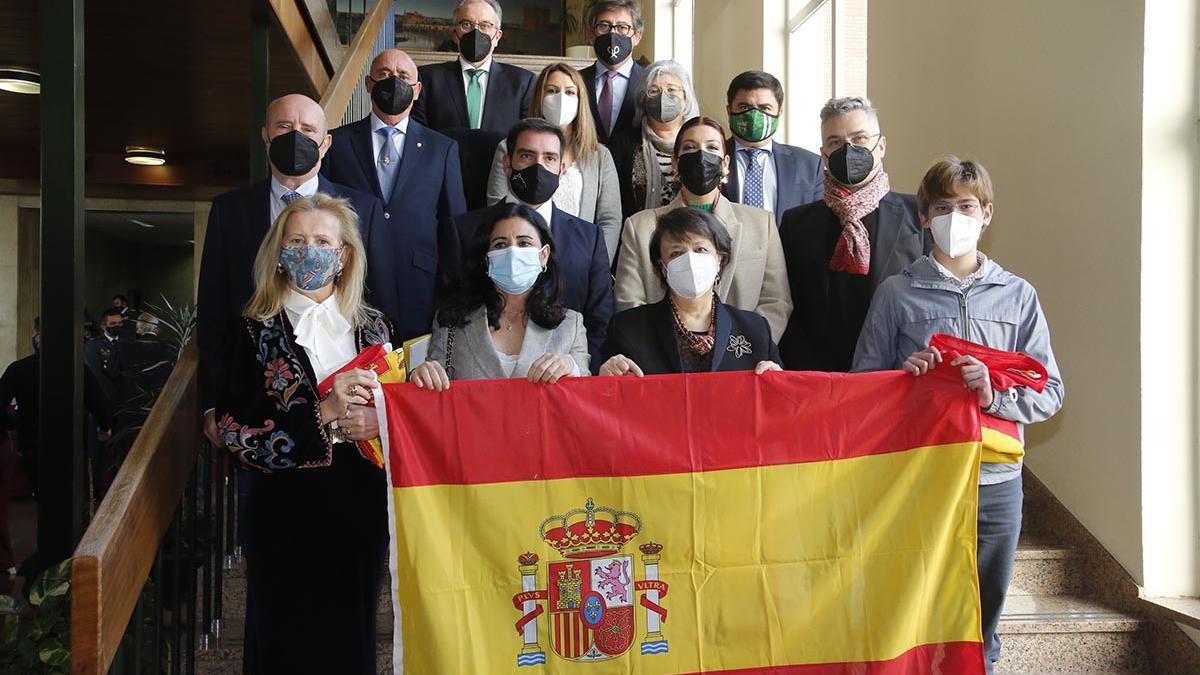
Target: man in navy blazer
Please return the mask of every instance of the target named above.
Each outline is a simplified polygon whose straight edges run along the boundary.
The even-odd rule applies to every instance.
[[[501,29],[502,11],[498,0],[470,0],[459,3],[454,12],[451,39],[459,47],[459,57],[451,61],[421,66],[418,70],[424,93],[416,102],[413,112],[414,119],[438,131],[478,129],[506,135],[513,124],[527,115],[535,79],[533,73],[523,68],[497,62],[493,58],[493,51],[504,33]],[[488,153],[489,167],[492,156]]]
[[[724,190],[725,196],[733,201],[765,209],[773,213],[778,226],[788,209],[822,199],[824,192],[824,174],[820,155],[801,148],[773,141],[771,137],[775,132],[783,112],[784,92],[781,83],[772,75],[763,71],[746,71],[734,77],[727,90],[727,111],[733,136],[726,143],[727,153],[731,158],[728,180]]]
[[[586,328],[593,371],[597,368],[609,321],[614,311],[612,280],[603,233],[598,225],[578,218],[556,208],[550,199],[563,169],[561,154],[565,143],[561,129],[539,118],[532,118],[518,122],[510,133],[507,144],[510,151],[505,157],[503,166],[510,185],[507,201],[523,203],[537,211],[548,224],[555,246],[555,256],[563,277],[565,306],[582,314]],[[463,214],[453,220],[462,251],[467,251],[480,226],[493,222],[504,207],[503,203]],[[533,186],[544,180],[542,187]]]
[[[200,351],[200,394],[204,411],[211,409],[220,386],[221,358],[227,327],[239,316],[253,293],[252,267],[263,237],[289,201],[318,192],[349,199],[360,220],[360,229],[368,258],[367,299],[394,320],[400,310],[393,293],[377,292],[395,286],[387,260],[388,247],[381,202],[370,194],[349,188],[317,175],[332,141],[327,132],[324,112],[316,102],[303,95],[287,95],[269,104],[262,139],[272,145],[269,179],[219,195],[213,201],[204,238],[198,293],[197,335]],[[218,447],[222,447],[211,412],[206,412],[205,432]]]
[[[364,119],[332,130],[333,144],[323,163],[321,173],[332,180],[372,194],[384,203],[382,230],[388,235],[380,256],[389,272],[390,284],[374,289],[375,303],[382,308],[397,307],[394,319],[398,339],[404,340],[430,332],[434,291],[455,267],[461,254],[450,223],[453,216],[466,211],[458,152],[455,142],[410,118],[413,102],[426,95],[412,59],[402,51],[390,49],[379,54],[372,63],[365,82],[372,95],[372,113]]]

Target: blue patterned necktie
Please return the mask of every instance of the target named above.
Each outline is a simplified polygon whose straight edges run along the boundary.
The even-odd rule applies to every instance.
[[[304,196],[298,192],[294,191],[290,191],[285,193],[281,198],[285,205],[289,205],[295,201],[302,198]]]
[[[763,166],[759,161],[760,156],[766,154],[766,150],[759,148],[742,148],[741,152],[746,153],[748,159],[745,180],[742,191],[742,202],[747,205],[759,208],[764,208],[764,189],[763,176],[764,170]]]
[[[395,127],[385,126],[376,131],[383,136],[383,141],[378,158],[377,171],[384,203],[388,204],[393,189],[400,162],[400,156],[392,137],[401,132]]]

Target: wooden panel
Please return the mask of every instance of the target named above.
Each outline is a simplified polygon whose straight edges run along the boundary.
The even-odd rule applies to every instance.
[[[196,390],[197,347],[192,339],[174,369],[121,468],[75,552],[72,569],[80,574],[72,579],[71,673],[105,673],[112,662],[160,545],[182,495],[184,484],[193,469],[200,438]]]
[[[332,68],[327,62],[322,48],[317,44],[304,16],[297,4],[297,0],[267,0],[288,41],[301,64],[312,87],[318,91],[325,91],[329,84]]]

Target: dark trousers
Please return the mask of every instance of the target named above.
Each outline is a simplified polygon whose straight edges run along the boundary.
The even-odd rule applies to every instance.
[[[1012,573],[1022,518],[1023,490],[1022,480],[1019,475],[1016,479],[997,484],[979,486],[977,559],[982,615],[982,635],[988,675],[992,673],[993,663],[1000,658],[1001,641],[996,631]]]

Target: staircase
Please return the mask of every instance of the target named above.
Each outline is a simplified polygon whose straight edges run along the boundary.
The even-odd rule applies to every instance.
[[[999,631],[1003,641],[1002,660],[997,664],[996,675],[1058,673],[1171,675],[1200,673],[1200,650],[1172,622],[1142,615],[1136,587],[1120,567],[1027,470],[1025,477],[1025,515],[1010,589]],[[217,646],[198,654],[197,672],[227,675],[241,672],[245,580],[240,563],[227,573],[224,586],[226,617]],[[386,587],[381,593],[378,609],[378,672],[391,673],[392,613]]]

